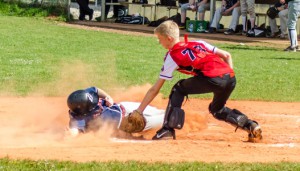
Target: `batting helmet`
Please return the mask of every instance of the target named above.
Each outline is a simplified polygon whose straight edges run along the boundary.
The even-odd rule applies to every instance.
[[[70,94],[67,100],[67,104],[69,108],[73,115],[78,116],[76,117],[82,116],[87,114],[94,109],[97,105],[99,100],[99,96],[95,93],[91,93],[84,90],[78,90]]]

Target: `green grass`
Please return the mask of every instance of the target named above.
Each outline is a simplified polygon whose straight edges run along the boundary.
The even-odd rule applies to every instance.
[[[58,24],[59,22],[46,20],[41,18],[34,18],[7,16],[0,16],[0,22],[5,24],[1,25],[0,30],[1,41],[0,42],[0,58],[1,62],[0,81],[0,93],[21,96],[26,96],[38,92],[44,95],[55,96],[65,95],[75,89],[93,85],[108,89],[128,88],[129,86],[142,85],[148,83],[154,83],[158,77],[159,72],[162,64],[164,55],[166,51],[160,46],[155,37],[140,37],[132,35],[125,35],[89,30],[78,29],[64,26]],[[300,101],[300,79],[298,70],[300,63],[299,53],[286,53],[278,49],[263,47],[255,47],[235,45],[217,44],[217,46],[226,50],[232,53],[237,80],[237,86],[231,97],[234,100],[253,100],[276,101]],[[176,81],[187,76],[176,73],[174,79],[166,83],[161,92],[167,97],[170,89]],[[211,94],[196,96],[202,98],[211,98]]]
[[[37,161],[25,160],[11,160],[8,158],[0,159],[0,171],[15,171],[19,170],[26,171],[46,170],[65,171],[130,171],[166,171],[170,170],[175,171],[197,171],[195,170],[204,171],[202,170],[209,171],[265,171],[292,171],[300,169],[300,163],[285,162],[277,163],[222,163],[216,162],[212,163],[194,162],[167,163],[162,163],[158,162],[154,163],[148,163],[132,161],[124,162],[115,161],[98,163],[100,162],[94,162],[76,163],[68,161],[61,162],[57,161],[49,160],[41,160]]]
[[[127,88],[131,86],[152,83],[157,79],[165,52],[159,45],[154,37],[139,37],[131,35],[124,35],[72,28],[63,26],[54,21],[50,21],[37,17],[33,18],[9,16],[0,12],[0,68],[0,95],[29,96],[36,94],[50,96],[64,96],[75,89],[93,85],[99,86],[106,90],[110,90],[121,87]],[[300,97],[299,85],[300,81],[299,72],[300,60],[299,53],[285,53],[278,49],[220,44],[216,45],[231,52],[234,60],[234,64],[238,83],[231,99],[242,100],[298,101]],[[8,158],[1,158],[0,163],[0,171],[31,170],[98,170],[128,170],[132,171],[149,170],[204,170],[249,171],[300,170],[300,164],[283,162],[275,163],[204,163],[200,162],[164,163],[145,163],[133,161],[123,162],[114,161],[108,162],[94,162],[78,163],[69,161],[63,162],[48,160],[33,161],[29,160],[12,160]],[[163,88],[162,93],[167,96],[172,85],[178,80],[187,76],[176,73],[174,80],[167,83]],[[201,95],[200,98],[210,98],[212,95]]]
[[[52,1],[45,2],[45,0],[42,5],[40,1],[38,1],[32,0],[30,4],[28,0],[26,4],[21,2],[26,2],[26,0],[4,0],[0,0],[0,16],[16,16],[39,17],[56,16],[56,20],[65,21],[67,20],[67,11],[65,6],[67,1],[61,0],[56,0],[51,2],[53,3],[48,3]]]
[[[237,86],[235,91],[232,97],[234,99],[241,99],[276,101],[299,101],[300,85],[300,77],[296,76],[300,73],[297,67],[300,63],[299,53],[287,53],[282,51],[282,49],[276,49],[264,47],[224,46],[222,44],[221,47],[231,52],[234,59],[234,66],[237,78]]]

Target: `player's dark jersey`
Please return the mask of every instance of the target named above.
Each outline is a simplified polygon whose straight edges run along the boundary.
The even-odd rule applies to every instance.
[[[97,106],[91,111],[83,117],[77,118],[70,110],[69,113],[70,119],[69,123],[69,127],[72,128],[76,128],[83,132],[96,129],[98,128],[98,127],[94,125],[99,125],[99,123],[108,122],[112,123],[116,125],[116,128],[118,128],[123,116],[124,116],[125,112],[123,107],[122,106],[118,104],[114,104],[109,107],[105,105],[106,101],[103,99],[99,98],[99,101]],[[91,94],[95,94],[98,96],[97,88],[95,87],[91,87],[84,90]]]

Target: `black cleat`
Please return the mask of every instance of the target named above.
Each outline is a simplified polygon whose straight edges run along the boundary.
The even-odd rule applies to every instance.
[[[246,131],[249,133],[248,136],[248,141],[251,142],[259,142],[261,141],[263,137],[262,136],[262,132],[261,128],[257,122],[255,121],[249,120],[246,126],[245,127]]]
[[[175,134],[175,130],[171,128],[168,128],[164,127],[162,128],[156,132],[155,136],[152,137],[152,140],[156,140],[167,139],[173,138],[175,141],[176,137]]]
[[[299,46],[295,46],[295,47],[290,46],[285,49],[284,50],[284,51],[291,52],[296,52],[300,50]]]
[[[217,29],[213,27],[210,27],[208,33],[217,33]]]
[[[229,29],[223,33],[226,35],[231,35],[235,34],[235,31],[233,29]]]

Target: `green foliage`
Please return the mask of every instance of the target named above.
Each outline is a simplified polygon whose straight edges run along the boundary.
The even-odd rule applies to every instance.
[[[39,18],[17,17],[0,17],[0,23],[7,23],[0,26],[0,63],[1,67],[0,74],[0,94],[8,93],[12,95],[19,95],[24,96],[36,93],[41,91],[46,95],[56,96],[59,95],[65,95],[75,89],[93,85],[101,87],[107,90],[118,89],[122,88],[126,89],[131,86],[142,85],[148,83],[152,84],[158,79],[164,56],[166,52],[158,43],[155,37],[144,37],[73,28],[60,25],[55,22],[46,20]],[[279,49],[236,45],[218,44],[217,46],[232,53],[237,80],[237,85],[230,99],[239,100],[292,101],[300,101],[300,78],[298,75],[300,62],[298,53],[286,53]],[[167,97],[172,86],[180,79],[189,77],[176,72],[172,81],[167,81],[161,92]],[[211,98],[211,94],[192,96],[190,97]]]
[[[0,17],[1,15],[5,16],[5,15],[9,16],[30,17],[42,17],[55,16],[57,20],[62,21],[66,21],[67,19],[67,10],[66,5],[54,4],[38,4],[34,2],[32,3],[25,3],[21,1],[9,1],[5,2],[2,0],[0,0]]]
[[[121,162],[117,161],[103,162],[95,162],[97,161],[83,163],[79,163],[67,161],[41,160],[36,161],[28,160],[12,160],[8,158],[2,158],[0,161],[0,171],[15,171],[20,170],[24,171],[35,170],[50,170],[61,171],[59,170],[68,171],[108,171],[106,170],[115,171],[139,171],[143,170],[152,171],[163,171],[168,170],[177,171],[197,171],[195,170],[203,171],[201,170],[210,171],[246,171],[280,171],[284,170],[287,171],[300,170],[300,164],[298,163],[287,162],[273,163],[222,163],[216,162],[212,163],[194,162],[165,163],[157,162],[153,163],[149,163],[133,161]]]
[[[300,85],[300,79],[298,75],[299,73],[297,66],[300,62],[299,54],[295,53],[287,53],[280,49],[271,48],[265,47],[260,47],[240,46],[234,45],[236,46],[225,46],[223,47],[232,53],[232,54],[235,65],[234,68],[236,73],[237,81],[237,86],[232,98],[243,99],[277,101],[299,101],[300,99],[292,95],[300,93],[299,87]]]

